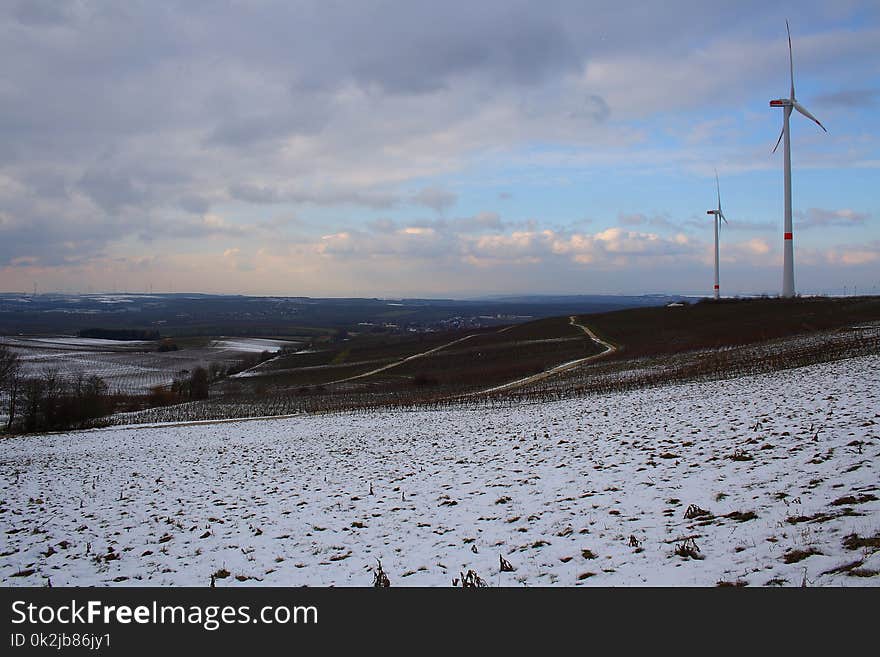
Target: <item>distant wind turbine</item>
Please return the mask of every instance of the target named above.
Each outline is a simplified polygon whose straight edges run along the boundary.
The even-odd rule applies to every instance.
[[[720,184],[718,178],[717,169],[715,173],[716,180],[717,202],[717,208],[712,210],[707,211],[707,215],[714,215],[715,256],[714,267],[714,298],[718,299],[720,295],[719,266],[719,235],[721,222],[728,223],[722,212],[720,193]]]
[[[793,76],[793,62],[790,32],[788,21],[786,21],[789,51],[791,85],[789,98],[770,100],[770,107],[780,107],[784,109],[782,130],[774,148],[773,153],[778,149],[780,141],[783,141],[784,163],[784,265],[782,297],[791,297],[795,295],[794,275],[791,188],[790,118],[793,109],[813,121],[827,133],[825,127],[805,108],[796,100]]]

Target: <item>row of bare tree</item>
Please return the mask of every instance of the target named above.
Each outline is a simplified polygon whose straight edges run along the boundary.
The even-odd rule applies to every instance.
[[[15,416],[18,387],[20,378],[21,366],[17,355],[4,345],[0,345],[0,399],[7,398],[8,402],[7,412],[8,414],[7,429],[11,428]]]
[[[58,371],[49,369],[37,374],[26,375],[17,353],[0,343],[0,414],[6,413],[5,431],[12,433],[33,433],[90,427],[100,423],[101,419],[120,409],[125,410],[147,406],[160,406],[209,398],[210,382],[222,375],[197,366],[190,372],[180,372],[170,387],[159,386],[144,398],[110,391],[106,382],[100,377],[80,374],[74,378],[60,375]]]
[[[80,375],[73,379],[62,377],[54,370],[47,370],[36,376],[25,376],[17,355],[5,346],[0,345],[0,394],[6,401],[6,431],[36,432],[79,428],[90,426],[98,419],[113,411],[114,401],[104,380],[97,376]]]

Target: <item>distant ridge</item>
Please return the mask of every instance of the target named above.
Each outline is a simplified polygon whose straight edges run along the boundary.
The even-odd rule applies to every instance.
[[[629,295],[493,295],[479,298],[482,300],[492,302],[541,304],[548,303],[556,304],[563,303],[585,303],[605,305],[646,306],[660,305],[666,303],[684,300],[689,297],[679,295],[657,294]]]

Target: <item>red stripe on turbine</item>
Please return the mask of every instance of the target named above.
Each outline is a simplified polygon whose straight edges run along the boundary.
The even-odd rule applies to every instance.
[[[718,290],[719,288],[720,290],[720,286],[718,285],[714,285],[714,289]]]
[[[784,240],[791,240],[793,239],[791,231],[786,233],[784,233]]]

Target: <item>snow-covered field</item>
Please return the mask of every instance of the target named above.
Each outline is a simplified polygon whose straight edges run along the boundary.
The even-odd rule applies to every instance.
[[[157,343],[144,341],[125,341],[61,336],[55,337],[38,337],[0,336],[0,343],[8,346],[18,355],[27,376],[39,376],[47,370],[53,370],[62,378],[72,379],[78,376],[99,376],[106,381],[111,391],[132,394],[146,394],[153,386],[170,385],[179,372],[191,370],[199,366],[208,367],[211,363],[234,364],[246,356],[265,351],[276,352],[285,346],[295,346],[301,343],[284,340],[259,338],[226,338],[213,340],[205,347],[181,349],[177,351],[157,352]]]
[[[264,351],[275,352],[286,346],[294,346],[300,343],[298,343],[287,340],[260,338],[228,338],[212,342],[212,346],[216,348],[241,353],[259,353]]]
[[[5,585],[74,584],[207,585],[215,573],[218,585],[370,585],[378,559],[393,585],[448,585],[472,568],[488,585],[710,585],[739,582],[755,585],[878,585],[880,565],[880,356],[869,356],[738,379],[679,385],[495,410],[489,408],[297,417],[289,419],[106,430],[0,441],[0,473],[4,487],[0,512],[0,574]],[[500,556],[516,570],[500,573]]]

